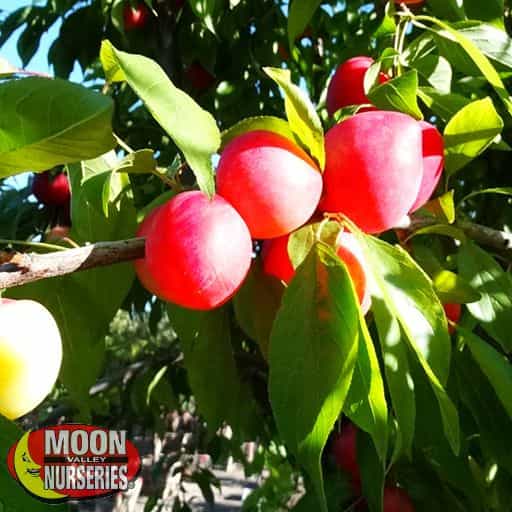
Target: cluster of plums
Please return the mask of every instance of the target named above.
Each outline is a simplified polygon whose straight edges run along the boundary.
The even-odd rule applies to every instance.
[[[331,114],[348,105],[368,104],[365,110],[333,126],[325,136],[326,165],[323,175],[313,159],[293,141],[280,134],[262,130],[250,131],[233,138],[223,149],[216,174],[217,195],[210,199],[198,191],[183,192],[149,214],[140,227],[138,235],[146,238],[146,257],[136,262],[138,276],[147,289],[161,298],[187,308],[206,310],[218,307],[230,299],[241,285],[249,269],[253,254],[252,240],[261,240],[263,265],[265,272],[287,283],[293,278],[294,272],[287,250],[289,235],[319,214],[332,213],[345,215],[367,233],[380,233],[396,226],[409,214],[426,203],[436,187],[443,169],[443,137],[433,125],[398,112],[380,111],[370,105],[364,91],[364,76],[373,61],[367,57],[355,57],[339,66],[328,88],[328,109]],[[344,230],[337,238],[337,253],[347,266],[364,313],[371,307],[363,257],[355,237]],[[382,74],[381,81],[389,79]]]
[[[337,465],[349,478],[353,493],[356,497],[361,495],[361,475],[357,457],[357,428],[351,423],[346,423],[342,428],[340,433],[338,433],[334,436],[332,444],[332,452]],[[383,512],[414,512],[415,508],[408,494],[403,488],[391,485],[384,488],[383,499]],[[361,501],[362,509],[365,504]]]

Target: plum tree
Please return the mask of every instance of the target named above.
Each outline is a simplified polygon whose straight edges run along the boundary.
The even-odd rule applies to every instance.
[[[289,256],[287,247],[288,245],[289,235],[283,235],[283,236],[263,241],[261,255],[263,265],[263,269],[265,273],[283,281],[288,284],[294,276],[295,272]]]
[[[146,26],[150,16],[150,12],[148,8],[144,2],[140,2],[134,7],[129,2],[124,5],[123,11],[123,15],[124,27],[126,31],[138,30],[142,29]]]
[[[31,411],[42,402],[52,389],[57,379],[62,361],[62,345],[59,330],[55,321],[47,309],[37,302],[30,300],[18,300],[0,299],[0,414],[10,419],[16,419]]]
[[[217,172],[217,189],[219,194],[232,204],[246,222],[252,237],[259,239],[275,238],[289,233],[306,222],[315,211],[322,191],[322,180],[320,172],[312,160],[301,148],[285,137],[269,131],[257,130],[241,135],[230,141],[222,153]]]
[[[70,199],[70,188],[68,179],[65,173],[60,173],[54,176],[48,171],[34,175],[32,186],[32,192],[41,203],[47,206],[67,206]]]
[[[406,216],[417,197],[422,177],[422,150],[421,127],[412,117],[398,112],[373,111],[358,114],[334,126],[326,133],[326,165],[324,175],[324,191],[319,207],[323,212],[333,212],[345,214],[364,231],[370,233],[378,233],[396,226]]]
[[[364,90],[364,78],[367,71],[374,62],[373,58],[366,56],[352,57],[338,66],[329,84],[327,95],[327,108],[329,115],[333,115],[338,109],[351,105],[357,105],[371,103],[367,97]],[[390,79],[387,75],[381,72],[378,79],[380,84],[385,82]]]
[[[351,423],[347,423],[343,427],[341,432],[336,434],[333,441],[332,450],[337,466],[349,476],[354,493],[359,495],[361,488],[361,478],[359,466],[357,459],[357,428]]]
[[[337,254],[346,265],[353,282],[363,313],[366,314],[371,306],[371,296],[370,291],[367,285],[366,273],[364,267],[364,257],[361,249],[355,237],[351,233],[342,231],[339,234],[336,241],[336,250]],[[294,276],[295,272],[288,253],[288,246],[289,235],[263,241],[261,255],[263,263],[263,269],[266,274],[271,275],[288,284]]]
[[[248,229],[240,216],[228,202],[218,195],[211,199],[199,191],[188,191],[180,194],[161,206],[152,223],[150,220],[146,234],[146,248],[145,261],[148,271],[141,278],[154,279],[155,289],[159,297],[184,307],[200,310],[208,310],[220,306],[232,297],[242,283],[249,269],[252,256],[252,243]]]
[[[134,266],[139,280],[144,287],[153,294],[159,296],[158,283],[158,277],[153,277],[149,270],[145,258],[141,258],[134,261]],[[158,214],[161,210],[161,205],[152,210],[147,214],[137,230],[136,235],[138,237],[146,237],[153,229],[155,223],[157,222]]]
[[[419,121],[422,131],[423,172],[423,174],[418,195],[410,211],[412,212],[423,206],[430,198],[440,180],[443,171],[444,163],[444,142],[441,134],[436,127],[429,123],[424,121]]]
[[[409,496],[406,491],[401,488],[395,487],[386,487],[384,490],[383,509],[383,512],[414,512],[415,508]]]
[[[443,305],[447,319],[455,324],[459,323],[462,312],[462,308],[461,304],[455,303],[447,303]],[[455,327],[449,324],[448,329],[449,333],[452,334],[455,332]]]

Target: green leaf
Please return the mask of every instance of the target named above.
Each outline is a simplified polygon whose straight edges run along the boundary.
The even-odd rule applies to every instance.
[[[306,259],[316,240],[316,232],[314,224],[308,224],[290,234],[288,241],[288,253],[293,267],[296,268]]]
[[[434,224],[436,225],[427,226],[416,230],[408,239],[421,235],[425,235],[434,234],[446,236],[460,241],[465,241],[466,237],[463,231],[451,225],[445,224]]]
[[[428,5],[434,14],[434,15],[438,17],[447,19],[451,21],[455,21],[460,20],[465,18],[464,10],[459,0],[428,0]]]
[[[428,55],[412,64],[427,81],[438,91],[445,94],[449,94],[451,90],[452,72],[451,66],[448,60],[441,56],[437,55]]]
[[[375,278],[377,287],[376,294],[381,294],[393,315],[398,321],[414,351],[420,359],[430,367],[442,385],[446,384],[449,372],[451,347],[444,311],[433,289],[432,282],[405,250],[398,246],[393,246],[376,238],[359,234],[360,240],[365,250],[371,272]]]
[[[216,35],[215,23],[217,16],[219,7],[223,4],[218,0],[190,0],[188,3],[191,7],[195,15],[203,22],[206,27],[212,34]]]
[[[512,196],[512,187],[498,187],[496,188],[488,188],[486,189],[473,191],[462,198],[459,204],[470,199],[479,195],[486,194],[497,194],[501,195]]]
[[[438,479],[438,488],[448,485],[455,490],[461,491],[461,495],[472,498],[475,491],[474,481],[468,466],[468,440],[469,434],[465,431],[461,443],[460,454],[454,454],[446,438],[446,430],[443,419],[438,406],[438,401],[427,378],[416,361],[411,361],[411,370],[415,391],[417,410],[415,432],[415,458],[412,464],[417,465],[424,456],[430,467],[430,472],[434,472]],[[479,508],[461,506],[457,507],[449,506],[449,507],[433,508],[429,507],[425,510],[457,510],[461,512],[472,510],[476,512]],[[425,470],[421,472],[425,474]]]
[[[417,119],[423,119],[423,115],[418,106],[417,100],[418,80],[418,74],[416,70],[411,70],[398,77],[376,86],[369,91],[368,96],[369,100],[380,109],[385,110],[392,110],[402,112],[408,114]]]
[[[473,357],[490,382],[502,404],[512,420],[512,395],[510,392],[512,385],[512,366],[507,358],[496,350],[490,345],[472,332],[457,325],[457,331],[469,348]]]
[[[488,97],[481,100],[477,100],[467,105],[451,118],[444,131],[445,153],[445,167],[448,174],[452,175],[470,162],[488,148],[496,137],[502,131],[504,124],[497,112],[491,99]]]
[[[388,414],[383,382],[375,349],[364,318],[361,314],[359,333],[359,346],[357,358],[351,385],[344,407],[344,413],[361,429],[370,434],[381,461],[386,461],[388,434]]]
[[[458,254],[458,266],[461,276],[468,281],[471,285],[481,296],[479,301],[467,305],[468,309],[472,316],[479,321],[488,334],[497,340],[506,352],[512,352],[512,340],[510,336],[512,328],[512,278],[509,272],[505,272],[492,256],[471,242],[467,242],[461,248]]]
[[[502,101],[509,114],[512,115],[512,102],[506,89],[497,71],[487,58],[473,41],[446,23],[432,17],[423,15],[414,17],[415,20],[424,21],[437,25],[440,29],[435,33],[446,39],[458,43],[475,64],[486,79],[496,92]]]
[[[444,389],[448,378],[450,364],[451,344],[448,334],[445,313],[428,277],[404,250],[397,246],[392,246],[383,241],[356,231],[357,236],[364,250],[367,262],[367,269],[372,275],[375,286],[372,292],[377,301],[382,301],[389,310],[389,314],[397,321],[413,354],[421,366],[436,396],[442,415],[446,435],[454,452],[458,452],[460,439],[457,411]]]
[[[361,473],[362,489],[362,493],[368,503],[370,512],[383,512],[383,497],[385,478],[385,459],[383,459],[375,448],[370,437],[363,432],[358,432],[357,437],[357,460]]]
[[[290,48],[293,48],[295,41],[299,35],[303,33],[321,2],[321,0],[292,0],[289,5],[288,18],[288,25],[287,27],[289,44]]]
[[[146,174],[153,173],[156,169],[156,165],[157,163],[154,157],[154,152],[149,149],[142,149],[128,154],[117,164],[113,170],[120,172],[135,174]]]
[[[479,300],[481,296],[470,284],[469,282],[453,272],[443,269],[435,273],[432,278],[434,287],[442,303],[454,303],[458,304],[471,303]]]
[[[460,110],[465,106],[470,103],[470,99],[458,94],[453,93],[449,94],[441,93],[430,87],[419,87],[418,92],[418,96],[427,107],[437,116],[446,121],[450,119]]]
[[[291,129],[317,162],[322,171],[325,164],[324,135],[321,121],[314,107],[304,91],[299,87],[291,82],[291,75],[289,70],[267,67],[264,69],[265,73],[279,85],[284,93],[286,113]]]
[[[0,84],[0,110],[2,114],[0,121],[0,178],[20,173],[28,170],[42,171],[60,164],[65,164],[96,157],[115,147],[115,141],[112,135],[111,122],[113,104],[111,99],[79,85],[57,79],[52,80],[38,77],[31,77],[20,80],[10,80]]]
[[[253,339],[257,341],[265,358],[268,358],[268,349],[271,331],[274,319],[280,304],[283,291],[283,285],[275,278],[264,273],[262,268],[261,259],[257,258],[253,263],[250,271],[241,288],[234,298],[233,302],[236,316],[239,323],[243,330]]]
[[[422,207],[424,211],[426,211],[441,222],[451,224],[455,223],[456,214],[454,200],[454,191],[450,190],[439,197],[431,200]]]
[[[34,498],[19,485],[16,482],[10,474],[7,467],[6,461],[8,452],[11,446],[19,440],[24,433],[15,423],[8,420],[0,415],[0,511],[5,512],[64,512],[69,510],[67,505],[49,504],[44,503]]]
[[[480,0],[464,0],[464,9],[468,18],[474,20],[479,20],[488,22],[498,27],[504,28],[503,16],[504,12],[504,0],[490,0],[484,3]]]
[[[489,24],[470,22],[464,22],[456,25],[458,32],[468,38],[490,59],[496,63],[512,69],[512,49],[509,36],[506,32]],[[453,48],[459,46],[444,39],[445,50],[443,48],[445,55],[453,52]]]
[[[179,337],[184,356],[189,382],[201,413],[207,421],[209,434],[213,436],[219,427],[225,422],[229,424],[237,437],[243,437],[250,434],[257,421],[256,404],[247,385],[240,380],[231,344],[231,332],[228,312],[222,308],[212,311],[205,312],[188,310],[169,303],[168,307],[171,323]]]
[[[402,448],[407,456],[411,457],[414,437],[416,410],[414,388],[409,368],[406,342],[398,321],[390,312],[383,301],[374,297],[372,301],[372,307],[379,336],[387,383],[391,396],[392,406],[398,425]]]
[[[330,221],[326,223],[322,221],[316,223],[308,224],[298,229],[290,234],[288,242],[288,251],[290,259],[294,268],[297,268],[306,258],[314,244],[320,235],[320,240],[334,248],[336,239],[341,229],[343,229],[338,222]]]
[[[269,391],[272,408],[280,434],[292,452],[296,454],[310,476],[320,501],[322,512],[327,512],[320,459],[323,448],[330,432],[343,407],[350,386],[358,348],[358,303],[348,271],[333,251],[320,241],[315,244],[286,291],[271,334],[269,366]]]
[[[278,117],[270,116],[257,116],[244,119],[221,133],[222,140],[221,151],[234,138],[247,132],[258,130],[264,130],[273,132],[281,135],[296,143],[296,139],[287,121]]]
[[[187,162],[195,175],[200,189],[211,197],[215,191],[213,169],[211,159],[220,146],[220,133],[213,117],[199,106],[193,99],[174,85],[160,66],[154,61],[143,56],[126,53],[118,50],[108,41],[103,41],[100,56],[107,79],[112,82],[126,81],[144,103],[157,122],[169,135],[183,153]]]
[[[512,473],[512,440],[509,434],[510,420],[506,411],[497,396],[489,381],[474,360],[469,350],[465,349],[456,353],[455,358],[454,372],[457,380],[457,387],[462,403],[469,409],[477,424],[480,442],[485,454],[497,460],[498,464],[503,466]]]

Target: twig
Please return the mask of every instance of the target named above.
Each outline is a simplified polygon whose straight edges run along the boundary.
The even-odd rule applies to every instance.
[[[457,228],[464,232],[467,237],[479,244],[499,251],[509,259],[512,260],[512,233],[501,231],[478,224],[460,218],[451,225]],[[431,226],[440,224],[439,220],[432,217],[419,217],[415,218],[410,218],[399,228],[407,229],[412,233],[420,229]]]
[[[145,240],[140,238],[108,242],[101,242],[84,246],[79,248],[69,249],[57,252],[44,254],[28,253],[12,253],[9,258],[3,257],[0,261],[0,290],[25,284],[43,279],[60,276],[92,268],[124,262],[144,257],[144,248]]]
[[[13,287],[48,278],[60,276],[100,266],[105,266],[137,259],[144,257],[144,248],[145,240],[140,238],[126,240],[95,243],[82,247],[44,254],[28,253],[2,253],[0,259],[0,290]],[[499,251],[501,255],[512,261],[512,234],[487,227],[464,220],[459,220],[453,225],[465,233],[467,237],[482,245]],[[411,218],[400,227],[412,231],[440,223],[436,219],[427,217]]]

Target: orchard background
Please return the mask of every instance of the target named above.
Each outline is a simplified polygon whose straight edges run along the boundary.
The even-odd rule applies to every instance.
[[[384,2],[291,0],[150,0],[127,15],[128,0],[46,0],[12,11],[5,1],[0,16],[0,46],[18,29],[17,49],[24,70],[0,60],[0,283],[5,298],[32,299],[44,305],[56,319],[63,339],[63,360],[58,383],[42,406],[15,423],[0,417],[0,511],[39,511],[67,509],[36,502],[10,479],[3,456],[24,429],[62,422],[84,422],[128,430],[130,436],[153,440],[158,457],[145,475],[146,510],[191,510],[180,495],[164,501],[168,474],[196,483],[209,501],[216,478],[193,454],[209,454],[215,464],[232,457],[244,464],[246,475],[266,473],[266,481],[242,504],[243,511],[300,511],[383,510],[384,489],[400,489],[398,498],[384,510],[512,511],[512,278],[511,137],[512,101],[508,92],[512,67],[509,7],[504,0],[430,0],[399,5]],[[289,287],[263,272],[258,242],[248,278],[232,300],[208,313],[184,309],[156,298],[141,286],[131,261],[144,255],[144,240],[132,240],[144,215],[181,191],[199,188],[211,195],[220,152],[235,136],[258,128],[286,134],[322,165],[325,131],[358,112],[350,106],[329,117],[326,107],[327,86],[336,66],[352,57],[368,55],[376,61],[365,75],[366,96],[380,110],[394,110],[434,123],[444,136],[445,171],[430,203],[378,238],[361,233],[346,217],[317,219],[295,233],[287,247],[293,264],[302,263]],[[333,237],[343,223],[365,248],[373,305],[364,318],[343,262],[332,263]],[[49,170],[69,176],[72,201],[33,196],[35,174]],[[47,52],[54,80],[29,71],[43,34],[58,22],[61,29]],[[460,322],[448,325],[441,304],[463,304]],[[81,86],[67,81],[76,65],[84,72]],[[311,268],[321,265],[333,285],[327,287]],[[240,448],[245,441],[257,442],[255,458]],[[379,71],[390,79],[379,84]]]

